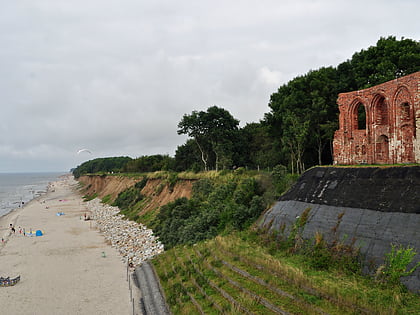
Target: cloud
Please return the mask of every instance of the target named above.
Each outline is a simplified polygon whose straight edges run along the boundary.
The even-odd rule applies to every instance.
[[[420,23],[417,16],[420,6],[417,1],[343,1],[321,0],[287,1],[262,0],[224,1],[139,1],[133,0],[107,1],[19,0],[4,3],[0,12],[0,89],[2,113],[0,117],[0,171],[35,171],[52,170],[65,171],[82,162],[74,154],[81,147],[91,148],[94,157],[127,155],[133,157],[151,154],[174,154],[177,146],[185,142],[185,137],[177,135],[177,125],[184,114],[216,105],[226,109],[243,124],[259,121],[269,109],[267,105],[271,94],[293,77],[323,66],[336,65],[349,58],[355,52],[372,45],[382,36],[394,35],[398,37],[419,38]]]

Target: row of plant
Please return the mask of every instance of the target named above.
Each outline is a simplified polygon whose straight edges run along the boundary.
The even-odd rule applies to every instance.
[[[177,246],[157,257],[152,261],[158,274],[172,312],[176,314],[200,313],[211,314],[229,313],[276,314],[280,313],[301,314],[415,314],[420,308],[420,302],[417,295],[406,292],[401,286],[390,283],[379,282],[353,272],[346,272],[344,268],[333,267],[326,269],[314,268],[307,255],[295,252],[291,253],[290,249],[280,249],[273,253],[269,246],[261,246],[262,237],[258,233],[247,231],[213,239],[190,246]]]

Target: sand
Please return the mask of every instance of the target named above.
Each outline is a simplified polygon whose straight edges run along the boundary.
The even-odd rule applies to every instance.
[[[95,227],[95,222],[83,220],[86,209],[79,195],[75,190],[76,182],[68,177],[64,180],[55,182],[48,193],[5,216],[0,218],[0,234],[5,240],[0,245],[0,276],[5,277],[21,276],[21,280],[14,286],[0,288],[0,314],[24,315],[29,314],[132,314],[132,300],[126,265],[121,259],[116,250],[106,243],[104,238]],[[44,232],[44,236],[23,236],[23,227],[26,232],[40,230]],[[10,223],[14,224],[16,232],[11,234]],[[63,216],[56,216],[57,212],[64,212]]]

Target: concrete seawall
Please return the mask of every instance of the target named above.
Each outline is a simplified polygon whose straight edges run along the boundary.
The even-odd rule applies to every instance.
[[[383,262],[386,253],[390,252],[391,244],[400,244],[404,246],[413,246],[416,252],[420,253],[420,202],[419,198],[420,188],[420,167],[369,168],[314,168],[303,174],[295,186],[280,199],[263,217],[259,226],[279,231],[284,227],[286,235],[298,216],[306,209],[310,208],[309,217],[303,231],[303,237],[307,239],[313,238],[316,232],[322,233],[327,241],[338,240],[348,244],[354,241],[355,246],[359,247],[365,259],[365,272],[369,271],[368,267],[375,268]],[[409,290],[420,293],[420,269],[410,276],[404,278],[403,282]],[[420,254],[416,254],[414,262],[420,261]]]

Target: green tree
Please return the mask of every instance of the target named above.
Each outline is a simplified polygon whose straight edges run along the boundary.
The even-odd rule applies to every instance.
[[[377,41],[376,46],[372,46],[365,50],[355,53],[352,57],[350,62],[351,66],[351,73],[356,84],[352,89],[358,89],[367,88],[420,70],[420,42],[409,39],[404,39],[398,40],[392,35],[387,38],[382,37]]]
[[[185,114],[181,120],[178,125],[178,134],[185,134],[192,138],[195,142],[201,154],[201,160],[204,166],[204,170],[207,171],[208,169],[208,158],[209,160],[208,152],[208,143],[207,134],[207,129],[204,123],[204,112],[193,111],[190,115]]]
[[[76,167],[73,171],[73,175],[77,178],[85,174],[88,174],[102,172],[119,172],[123,170],[125,165],[132,160],[130,157],[109,157],[107,158],[99,158],[87,161]]]
[[[276,144],[280,141],[275,133],[271,133],[269,126],[263,122],[259,123],[250,123],[244,126],[240,131],[240,135],[238,144],[244,149],[241,152],[243,159],[240,163],[235,164],[237,165],[248,166],[255,169],[272,167],[281,161],[281,153]]]
[[[305,169],[305,165],[303,160],[303,156],[305,151],[305,145],[309,129],[309,125],[310,121],[303,119],[295,114],[291,112],[286,112],[284,120],[288,127],[285,131],[283,135],[282,140],[284,144],[288,149],[290,156],[290,160],[292,173],[295,173],[295,171],[300,175]]]
[[[215,169],[218,170],[221,164],[224,169],[232,164],[233,150],[233,144],[232,139],[237,135],[239,122],[227,110],[212,105],[206,112],[202,111],[198,112],[194,111],[189,115],[185,114],[178,125],[178,134],[185,134],[194,139],[201,154],[201,160],[206,171],[209,169],[209,164],[210,158],[213,162]]]
[[[175,153],[175,170],[180,172],[181,171],[191,170],[194,171],[198,171],[202,170],[201,152],[193,139],[188,139],[185,144],[178,146]]]
[[[338,127],[338,108],[336,101],[339,93],[352,91],[376,85],[420,70],[420,43],[409,39],[398,40],[394,37],[380,38],[375,46],[353,54],[352,59],[339,64],[337,68],[329,67],[310,71],[305,75],[298,76],[284,85],[271,95],[269,104],[270,112],[265,114],[264,123],[268,125],[271,133],[281,141],[273,143],[282,154],[282,159],[275,164],[289,165],[295,170],[302,171],[305,165],[310,166],[317,164],[328,164],[332,162],[332,143],[334,132]],[[302,134],[307,134],[306,138],[302,138]],[[299,126],[305,127],[300,131]]]
[[[123,170],[126,172],[151,172],[163,170],[174,170],[175,166],[175,159],[167,155],[163,155],[157,154],[159,155],[144,156],[134,159],[130,161],[124,166]]]

